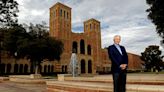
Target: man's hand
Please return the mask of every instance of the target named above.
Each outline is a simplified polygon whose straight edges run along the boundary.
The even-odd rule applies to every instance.
[[[127,65],[128,64],[121,64],[120,66],[122,70],[126,69]]]

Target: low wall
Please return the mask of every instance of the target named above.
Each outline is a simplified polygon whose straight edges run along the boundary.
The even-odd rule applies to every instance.
[[[8,81],[10,79],[7,77],[0,77],[0,82],[4,81]]]
[[[22,83],[26,83],[39,84],[45,84],[46,83],[44,79],[39,79],[31,78],[31,76],[29,75],[11,75],[13,76],[9,76],[9,80],[13,82]]]
[[[48,92],[113,92],[113,80],[111,75],[96,76],[92,77],[74,77],[74,78],[68,75],[59,75],[58,77],[58,81],[46,81],[47,89]],[[164,81],[163,74],[157,75],[153,74],[143,75],[138,74],[134,74],[132,75],[128,75],[127,78],[127,84],[126,86],[127,92],[164,92]]]
[[[47,92],[113,92],[113,85],[110,83],[97,83],[83,82],[79,82],[63,81],[48,81],[46,85],[47,85]],[[126,87],[127,92],[164,92],[164,87],[159,85],[146,85],[136,84],[138,85],[131,84],[127,84]]]

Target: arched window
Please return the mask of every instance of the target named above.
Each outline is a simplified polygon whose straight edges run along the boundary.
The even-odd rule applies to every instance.
[[[84,40],[81,40],[80,43],[80,52],[81,54],[85,54],[85,45]]]
[[[48,73],[50,73],[51,68],[49,64],[48,67]]]
[[[65,73],[67,73],[67,65],[65,65]]]
[[[41,74],[42,72],[42,65],[39,65],[38,69],[39,68],[38,70]]]
[[[47,65],[44,65],[44,73],[47,73]]]
[[[69,15],[67,11],[67,20],[69,17]]]
[[[58,12],[56,8],[56,17],[58,14]]]
[[[88,44],[87,49],[88,55],[91,55],[91,46],[89,45]]]
[[[92,73],[92,61],[90,59],[88,62],[88,73]]]
[[[81,73],[85,73],[86,72],[85,65],[85,60],[81,60]]]
[[[86,30],[88,30],[88,25],[86,25]]]
[[[92,30],[92,24],[90,24],[90,30]]]
[[[24,69],[24,73],[28,73],[28,66],[29,65],[25,64]]]
[[[23,72],[23,64],[20,64],[19,73],[22,74]]]
[[[62,8],[60,11],[60,15],[62,18]]]
[[[6,65],[5,64],[1,64],[1,68],[0,66],[1,70],[1,73],[4,74],[5,73]]]
[[[64,17],[65,19],[66,12],[64,10]]]
[[[31,63],[30,70],[31,73],[34,73],[34,65],[35,64]]]
[[[65,71],[65,69],[63,68],[65,68],[63,64],[62,66],[62,73],[66,72]]]
[[[7,73],[10,73],[11,71],[11,64],[7,64]]]
[[[51,65],[51,70],[52,74],[54,71],[54,67],[55,66]]]
[[[99,25],[97,25],[97,30],[99,30]]]
[[[78,49],[78,45],[76,41],[74,41],[72,45],[72,53],[74,49],[76,54],[78,51],[77,47]]]
[[[54,15],[53,13],[54,17],[56,16],[56,12],[54,10]]]
[[[15,64],[14,67],[14,73],[17,74],[18,72],[18,64]]]
[[[96,27],[94,23],[94,28],[93,28],[95,31],[95,27]]]

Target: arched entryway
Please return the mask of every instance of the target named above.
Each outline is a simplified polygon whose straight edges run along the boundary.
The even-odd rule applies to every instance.
[[[75,40],[72,44],[72,53],[74,49],[76,54],[78,51],[77,47],[78,49],[78,45],[76,41]]]
[[[91,45],[88,45],[87,48],[87,54],[90,55],[91,55]]]
[[[31,62],[30,71],[32,73],[34,73],[34,69],[35,70],[33,62]]]
[[[19,68],[18,64],[15,64],[14,67],[14,73],[17,74],[18,72],[18,68]]]
[[[54,67],[55,66],[51,65],[51,70],[52,74],[54,71]]]
[[[65,69],[63,68],[65,68],[63,64],[62,66],[62,73],[66,72],[65,71]]]
[[[86,73],[85,64],[85,60],[81,60],[81,73]]]
[[[42,74],[42,65],[39,65],[39,70],[38,68],[40,74],[41,72]]]
[[[24,73],[27,74],[28,72],[28,65],[26,63],[24,66]]]
[[[7,64],[7,72],[8,74],[11,73],[11,64]]]
[[[67,65],[65,65],[65,71],[67,74]]]
[[[44,73],[47,73],[47,65],[44,65]]]
[[[92,61],[90,59],[88,62],[88,73],[92,73]]]
[[[23,72],[23,64],[20,64],[19,73],[22,74]]]
[[[50,73],[51,68],[49,64],[48,67],[48,73]]]
[[[85,43],[83,39],[81,40],[80,41],[80,54],[85,54]]]
[[[1,68],[0,66],[1,70],[1,73],[4,74],[5,72],[6,65],[5,64],[1,64]]]

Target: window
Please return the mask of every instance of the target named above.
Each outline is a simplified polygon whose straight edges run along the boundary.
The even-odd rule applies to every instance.
[[[65,10],[64,12],[64,19],[65,17]]]
[[[88,25],[86,25],[86,29],[88,29]]]
[[[78,44],[75,40],[72,45],[72,52],[73,52],[77,53],[78,49],[77,50]]]
[[[56,8],[56,15],[57,17],[57,13],[58,13]]]
[[[94,31],[95,29],[95,23],[94,25]]]
[[[85,73],[86,72],[85,65],[86,67],[85,63],[85,60],[82,59],[81,62],[81,73]]]
[[[60,15],[62,18],[62,8],[60,11]]]
[[[88,73],[92,73],[92,61],[90,59],[88,62]]]
[[[54,12],[54,18],[56,15],[55,10]]]
[[[67,20],[69,18],[68,11],[67,13]]]
[[[92,25],[90,23],[90,31],[92,29]]]
[[[87,51],[88,55],[91,55],[91,46],[89,44],[87,47]]]
[[[81,54],[85,54],[85,45],[84,40],[81,40],[80,43],[80,52]]]

